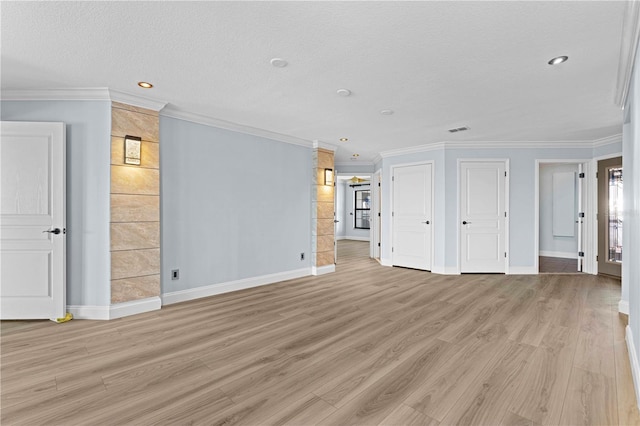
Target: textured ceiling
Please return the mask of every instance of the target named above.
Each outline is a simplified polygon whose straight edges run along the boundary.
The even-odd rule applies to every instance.
[[[203,115],[308,140],[318,140],[340,145],[336,160],[345,161],[356,151],[360,162],[370,161],[378,152],[445,141],[542,141],[593,140],[620,133],[622,114],[613,103],[625,2],[564,2],[560,1],[466,2],[439,2],[1,2],[1,88],[6,89],[104,87],[168,102],[171,109]],[[569,55],[569,62],[551,67],[546,61],[558,55]],[[289,62],[286,68],[273,68],[268,61],[277,56]],[[146,91],[135,86],[138,80],[154,82],[155,88]],[[450,134],[446,129],[468,125],[468,132]],[[350,98],[336,95],[339,87],[352,90]],[[393,116],[380,115],[382,109],[394,109]],[[349,137],[348,143],[338,142],[339,137]]]

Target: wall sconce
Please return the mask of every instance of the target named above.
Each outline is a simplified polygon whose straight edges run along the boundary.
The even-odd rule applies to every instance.
[[[139,137],[126,135],[125,138],[125,155],[124,162],[125,164],[140,165],[141,163],[141,138]]]
[[[324,185],[329,186],[333,186],[334,182],[333,175],[333,170],[331,169],[325,168],[324,171]]]

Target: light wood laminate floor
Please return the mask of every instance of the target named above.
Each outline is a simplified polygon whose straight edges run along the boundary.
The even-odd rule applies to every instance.
[[[159,311],[106,322],[75,320],[62,325],[49,322],[3,322],[1,338],[1,425],[144,425],[148,424],[265,425],[277,424],[376,425],[522,425],[555,424],[640,425],[624,338],[624,319],[615,310],[620,294],[619,281],[590,275],[550,275],[528,276],[480,275],[443,276],[407,269],[383,267],[366,257],[367,243],[340,240],[337,273],[316,277],[309,277],[164,307]]]

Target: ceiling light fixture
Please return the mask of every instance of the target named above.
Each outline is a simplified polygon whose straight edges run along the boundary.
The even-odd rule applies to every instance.
[[[270,60],[271,65],[275,67],[282,68],[286,67],[288,64],[288,62],[283,59],[279,58],[274,58]]]
[[[351,95],[351,91],[347,89],[341,88],[342,89],[338,89],[336,93],[340,96],[345,97],[347,97]]]
[[[556,65],[564,62],[568,60],[568,56],[560,56],[552,59],[547,63],[550,65]]]
[[[348,138],[344,137],[343,137],[339,139],[341,142],[347,142],[348,140]]]
[[[146,82],[142,81],[137,83],[139,87],[147,89],[149,89],[153,87],[153,84]]]
[[[386,109],[379,112],[383,115],[391,115],[395,112],[394,111],[390,109]]]
[[[357,153],[355,153],[351,156],[355,157],[359,157],[359,154]]]

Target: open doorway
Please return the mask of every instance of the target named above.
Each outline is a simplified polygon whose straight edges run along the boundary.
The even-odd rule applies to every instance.
[[[370,246],[372,227],[372,195],[371,174],[343,175],[339,174],[336,179],[336,226],[335,230],[337,248],[336,263],[350,258],[370,258]]]
[[[538,273],[583,273],[585,217],[585,200],[586,188],[584,183],[586,162],[578,160],[568,161],[538,162]]]

